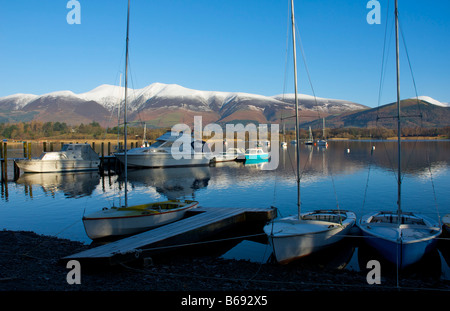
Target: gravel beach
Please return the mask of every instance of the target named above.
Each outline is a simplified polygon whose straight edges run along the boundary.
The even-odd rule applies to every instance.
[[[149,260],[110,267],[81,267],[81,284],[68,284],[67,277],[70,270],[59,259],[90,247],[82,243],[48,236],[44,236],[29,232],[0,230],[0,291],[7,291],[387,291],[398,290],[395,278],[384,277],[381,285],[369,285],[366,280],[366,272],[359,272],[344,270],[330,270],[318,267],[303,267],[296,265],[283,266],[269,263],[262,264],[245,261],[231,260],[208,256],[172,256],[163,260]],[[450,282],[443,280],[417,278],[417,279],[401,279],[401,290],[416,290],[421,289],[441,291],[450,291]]]

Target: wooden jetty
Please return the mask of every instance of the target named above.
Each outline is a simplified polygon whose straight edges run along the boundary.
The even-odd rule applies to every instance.
[[[185,218],[176,222],[169,224],[113,242],[83,251],[79,253],[62,258],[61,261],[66,262],[70,260],[77,260],[81,262],[93,264],[99,263],[113,265],[143,258],[153,253],[152,249],[170,246],[180,246],[201,241],[215,234],[232,228],[240,224],[264,224],[268,221],[276,216],[276,210],[272,208],[224,208],[200,207],[188,212],[190,214]]]

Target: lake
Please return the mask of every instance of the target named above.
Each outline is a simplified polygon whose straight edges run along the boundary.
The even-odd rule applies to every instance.
[[[236,162],[220,163],[210,167],[129,170],[128,175],[129,205],[174,198],[196,199],[204,207],[277,207],[280,215],[285,216],[297,213],[295,145],[289,144],[287,149],[280,149],[279,165],[276,170],[263,170],[268,163],[247,165]],[[302,212],[314,209],[339,208],[355,212],[358,217],[375,210],[395,210],[397,199],[397,141],[329,141],[329,148],[301,145],[301,188]],[[90,244],[91,240],[86,236],[81,219],[84,214],[123,203],[123,180],[118,175],[102,176],[95,172],[64,174],[22,174],[18,180],[2,184],[0,204],[0,229],[33,231],[40,234],[56,236]],[[404,211],[419,212],[435,219],[450,212],[450,171],[450,141],[433,141],[404,141],[402,145],[402,207]],[[346,269],[361,270],[368,251],[363,246],[356,232],[355,237],[350,237],[337,248],[319,258],[314,257],[314,261]],[[261,239],[243,239],[220,256],[227,258],[243,259],[259,262],[268,260],[271,250]],[[448,240],[441,240],[437,251],[426,258],[423,270],[444,279],[450,280]]]

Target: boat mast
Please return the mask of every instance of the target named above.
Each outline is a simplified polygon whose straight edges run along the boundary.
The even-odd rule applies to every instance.
[[[128,53],[129,31],[129,24],[130,4],[130,0],[128,0],[127,19],[126,42],[126,48],[125,71],[125,88],[124,111],[124,157],[125,175],[124,173],[125,179],[125,183],[124,187],[125,195],[125,207],[129,206],[128,205],[127,186],[127,91],[128,69]]]
[[[400,103],[400,72],[399,65],[400,67],[399,60],[399,44],[398,21],[398,0],[395,0],[395,24],[396,46],[396,60],[397,82],[397,111],[398,117],[397,115],[398,135],[398,182],[398,212],[397,210],[398,216],[398,224],[401,224],[401,216],[402,212],[401,207],[401,185],[402,181],[401,172],[401,126]]]
[[[296,52],[295,28],[294,5],[294,0],[291,0],[291,15],[292,25],[293,47],[294,71],[295,98],[296,120],[296,137],[297,171],[297,199],[298,217],[299,221],[301,218],[300,214],[301,210],[300,189],[300,153],[299,130],[299,125],[298,106],[298,102],[297,79],[297,75]]]

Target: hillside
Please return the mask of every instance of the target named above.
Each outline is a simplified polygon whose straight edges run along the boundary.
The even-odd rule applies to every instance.
[[[450,125],[450,107],[440,103],[428,97],[419,97],[420,99],[406,99],[401,101],[402,127],[407,128],[423,127],[428,128],[444,127]],[[331,128],[354,127],[362,128],[381,127],[392,129],[397,129],[397,107],[396,103],[392,103],[375,108],[363,110],[351,113],[346,113],[330,116],[326,118],[326,127]],[[313,128],[322,128],[322,123],[320,119],[304,124],[303,127],[311,126]]]
[[[212,122],[223,123],[251,122],[258,123],[268,123],[279,122],[282,117],[293,115],[294,111],[293,95],[271,97],[254,94],[231,92],[199,91],[172,84],[153,83],[143,89],[128,89],[128,114],[130,122],[134,121],[139,122],[145,121],[148,125],[156,127],[166,127],[178,123],[192,124],[194,116],[202,116],[204,125]],[[41,121],[51,121],[56,120],[73,125],[95,121],[104,126],[115,126],[117,122],[117,110],[121,105],[124,92],[124,88],[110,85],[102,85],[86,93],[76,94],[70,91],[60,91],[42,95],[24,94],[16,94],[0,98],[0,122],[15,122],[36,120]],[[317,105],[312,97],[305,95],[301,95],[302,100],[300,109],[304,112],[305,121],[315,120],[320,114],[326,115],[367,108],[361,105],[339,100],[317,98]]]
[[[193,124],[194,116],[202,116],[203,124],[214,123],[224,124],[229,123],[284,123],[287,128],[293,128],[295,121],[292,117],[294,113],[294,94],[270,96],[236,92],[222,92],[193,90],[174,84],[153,83],[141,89],[128,89],[128,122],[141,123],[145,121],[149,127],[169,127],[178,123]],[[105,85],[99,86],[88,92],[77,94],[70,91],[60,91],[42,95],[24,94],[16,94],[0,98],[0,123],[28,122],[33,120],[40,121],[57,121],[73,125],[86,124],[97,122],[104,127],[113,127],[117,125],[118,110],[123,104],[124,87]],[[322,118],[326,118],[326,127],[372,127],[377,125],[390,128],[395,126],[394,114],[393,103],[374,109],[349,101],[316,97],[299,94],[300,121],[303,127],[322,128]],[[405,126],[413,126],[421,124],[425,127],[440,127],[450,125],[449,106],[423,95],[418,106],[416,100],[411,99],[402,101],[404,115],[411,116],[405,118]],[[421,120],[412,116],[420,113],[424,116]]]

